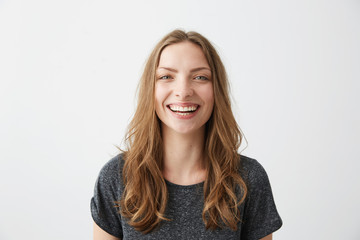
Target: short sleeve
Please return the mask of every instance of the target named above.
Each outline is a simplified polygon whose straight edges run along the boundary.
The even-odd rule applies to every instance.
[[[97,179],[94,190],[94,195],[91,200],[90,204],[92,217],[95,223],[102,229],[108,233],[116,237],[122,238],[121,214],[120,216],[118,207],[116,207],[116,202],[120,200],[121,193],[120,182],[120,157],[116,156],[108,162],[105,165],[101,170]]]
[[[282,221],[276,208],[268,176],[264,168],[256,160],[245,157],[243,165],[246,169],[247,174],[246,179],[248,189],[248,193],[244,208],[244,213],[242,225],[241,238],[243,240],[258,240],[278,230],[282,225]]]

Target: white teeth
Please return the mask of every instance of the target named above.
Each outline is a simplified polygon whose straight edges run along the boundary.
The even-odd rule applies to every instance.
[[[169,106],[171,110],[181,112],[195,111],[197,108],[197,106],[190,106],[184,107],[176,105],[171,105]]]

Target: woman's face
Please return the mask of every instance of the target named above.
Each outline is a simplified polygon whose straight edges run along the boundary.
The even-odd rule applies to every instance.
[[[162,128],[168,128],[173,131],[184,134],[196,132],[204,128],[206,123],[212,114],[214,102],[214,97],[211,70],[204,54],[199,46],[190,42],[187,41],[167,46],[161,53],[159,64],[156,73],[155,96],[155,108],[157,115],[162,123]]]

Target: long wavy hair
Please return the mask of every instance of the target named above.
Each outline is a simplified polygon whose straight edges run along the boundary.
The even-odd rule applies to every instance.
[[[172,220],[165,217],[165,213],[168,197],[167,186],[162,174],[163,146],[161,132],[160,121],[155,112],[155,102],[154,93],[156,77],[156,71],[163,49],[172,44],[188,41],[200,46],[211,68],[214,93],[214,106],[212,114],[206,125],[204,153],[207,157],[206,167],[207,175],[203,186],[204,198],[204,205],[202,216],[206,229],[213,229],[227,227],[236,231],[240,217],[239,205],[244,201],[247,193],[247,187],[239,173],[240,161],[240,156],[237,152],[242,140],[242,135],[232,112],[226,71],[220,58],[212,44],[204,37],[196,32],[185,32],[181,30],[174,30],[164,37],[154,48],[147,61],[139,84],[137,108],[130,124],[125,138],[127,149],[124,153],[124,165],[123,170],[124,191],[121,199],[118,203],[121,215],[128,219],[128,224],[145,234],[155,229],[161,221]]]

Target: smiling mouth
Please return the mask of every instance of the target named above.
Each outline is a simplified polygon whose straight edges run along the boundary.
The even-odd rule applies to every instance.
[[[172,104],[166,106],[173,112],[179,115],[184,116],[189,115],[195,112],[199,107],[199,105],[182,106],[176,105],[170,105]]]

